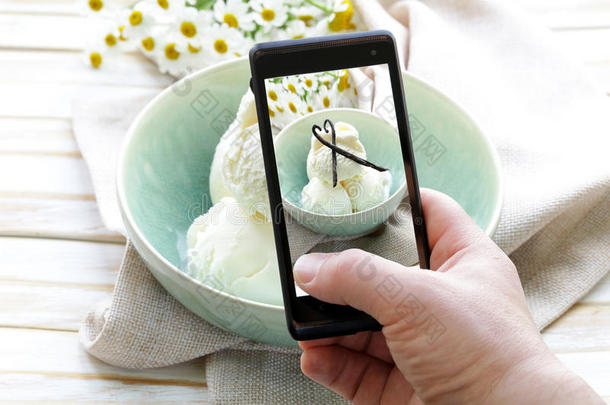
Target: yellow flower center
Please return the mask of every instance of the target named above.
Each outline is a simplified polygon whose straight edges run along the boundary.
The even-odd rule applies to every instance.
[[[282,108],[278,105],[279,106],[276,106],[277,111],[281,113],[283,113],[284,109]]]
[[[300,39],[304,38],[304,35],[296,35],[291,38],[293,39]]]
[[[270,90],[268,93],[269,98],[274,101],[277,101],[278,97],[276,92],[274,90]]]
[[[99,68],[102,62],[102,58],[103,59],[101,54],[97,52],[94,52],[90,54],[89,57],[91,64],[94,68]]]
[[[348,88],[352,87],[351,86],[348,81],[348,79],[349,79],[347,70],[344,70],[344,74],[340,77],[338,85],[338,91],[341,92]]]
[[[330,30],[336,32],[344,30],[351,29],[355,27],[351,22],[351,19],[354,13],[353,5],[350,0],[343,0],[342,4],[347,4],[346,10],[336,13],[332,21],[330,21],[328,25]]]
[[[223,20],[229,27],[233,28],[237,28],[239,24],[238,25],[238,21],[235,15],[230,13],[226,13],[228,14],[225,14]]]
[[[191,22],[182,22],[180,27],[181,33],[185,36],[189,38],[191,38],[195,36],[197,32],[197,29],[195,25]]]
[[[290,109],[293,113],[296,113],[297,109],[294,103],[293,102],[289,102],[288,105]]]
[[[119,40],[123,41],[127,41],[128,39],[128,38],[124,36],[124,31],[125,27],[126,26],[122,25],[118,28],[119,32]]]
[[[275,116],[275,112],[273,110],[269,109],[269,114],[272,118],[273,117]]]
[[[143,48],[148,51],[152,51],[154,49],[155,43],[154,39],[153,38],[149,36],[150,37],[145,38],[141,41]]]
[[[136,10],[131,13],[129,17],[129,21],[132,26],[136,26],[140,24],[142,21],[142,14],[141,12]]]
[[[261,15],[264,20],[269,22],[270,21],[274,20],[275,16],[275,12],[274,10],[265,8],[261,11]]]
[[[228,48],[228,46],[225,40],[223,39],[217,39],[214,43],[214,49],[219,53],[223,54],[227,52]]]
[[[354,95],[356,95],[357,97],[358,93],[357,88],[354,88]]]
[[[307,107],[307,111],[311,113],[312,111],[313,113],[313,107],[309,105]]]
[[[159,6],[162,8],[167,10],[169,7],[169,2],[166,0],[157,0]]]
[[[302,21],[308,25],[308,27],[310,23],[313,19],[313,16],[311,15],[302,15],[297,17],[299,18],[298,19]]]
[[[323,105],[327,108],[329,107],[330,103],[330,101],[328,97],[326,95],[323,99]]]
[[[117,44],[117,38],[112,34],[108,34],[105,38],[105,42],[107,46],[111,47]]]
[[[165,56],[170,60],[176,60],[179,58],[180,54],[175,48],[175,43],[171,43],[165,46]]]
[[[296,90],[295,86],[291,83],[289,83],[287,87],[289,91],[296,94]]]
[[[308,87],[312,87],[313,83],[313,81],[309,78],[308,77],[305,81],[306,86]]]
[[[104,4],[102,0],[89,0],[88,4],[91,9],[96,12],[102,9]]]
[[[194,53],[198,53],[200,50],[200,48],[197,48],[192,45],[189,43],[187,47],[188,47],[189,52]]]

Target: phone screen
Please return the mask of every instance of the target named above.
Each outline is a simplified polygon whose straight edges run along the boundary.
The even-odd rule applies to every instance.
[[[390,76],[387,63],[363,67],[306,73],[265,79],[264,83],[273,138],[273,146],[288,240],[290,259],[293,264],[303,254],[313,252],[339,252],[352,248],[358,248],[408,266],[418,264],[418,255],[408,196],[402,147],[398,129]],[[356,274],[367,275],[373,270],[365,260]],[[295,285],[297,298],[308,295]]]

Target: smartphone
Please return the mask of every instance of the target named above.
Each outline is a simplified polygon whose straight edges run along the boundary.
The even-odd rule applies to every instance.
[[[352,334],[360,331],[381,329],[379,323],[368,315],[351,307],[322,302],[300,290],[293,280],[292,268],[306,242],[317,241],[314,251],[335,252],[353,246],[379,254],[378,238],[396,244],[388,221],[395,221],[399,213],[408,217],[409,229],[400,229],[402,239],[405,233],[413,243],[393,247],[406,266],[419,262],[420,268],[429,268],[429,249],[420,196],[401,73],[394,38],[389,31],[380,30],[256,44],[249,53],[252,77],[250,83],[255,99],[288,330],[295,340],[305,340]],[[396,255],[386,252],[390,259],[398,261]]]

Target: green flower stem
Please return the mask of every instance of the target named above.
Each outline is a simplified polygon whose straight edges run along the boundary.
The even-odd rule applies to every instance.
[[[198,10],[207,10],[212,9],[213,5],[215,4],[216,0],[196,0],[192,7],[196,8]],[[188,2],[187,5],[189,5]]]
[[[311,5],[320,9],[329,15],[333,13],[335,11],[334,10],[327,7],[323,4],[315,0],[305,0],[305,2]]]

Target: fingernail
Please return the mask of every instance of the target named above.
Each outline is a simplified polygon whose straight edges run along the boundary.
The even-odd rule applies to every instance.
[[[326,255],[317,253],[307,254],[300,257],[298,259],[294,265],[293,270],[293,274],[296,282],[300,284],[305,284],[311,281],[324,261],[326,260]]]

